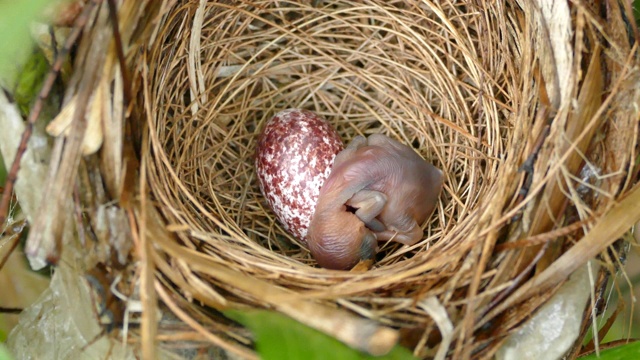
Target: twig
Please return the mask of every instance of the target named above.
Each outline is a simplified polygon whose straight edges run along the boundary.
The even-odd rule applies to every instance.
[[[88,20],[92,9],[102,0],[91,0],[85,7],[82,13],[76,19],[73,28],[53,64],[31,109],[21,137],[20,143],[11,167],[8,173],[6,180],[5,188],[0,201],[0,224],[4,224],[7,218],[10,200],[20,167],[20,162],[27,148],[28,142],[33,132],[33,128],[40,114],[44,105],[44,101],[48,96],[56,79],[60,72],[63,64],[72,47],[81,33]]]
[[[0,307],[0,313],[7,314],[19,314],[24,310],[21,308],[14,308],[4,307]]]
[[[588,219],[583,221],[579,221],[558,229],[544,233],[532,236],[522,239],[497,245],[494,250],[496,252],[500,252],[516,248],[536,246],[558,238],[564,236],[568,235],[576,231],[585,225],[592,221],[592,219]]]
[[[9,248],[6,253],[0,260],[0,270],[3,270],[2,269],[12,253],[15,249],[19,243],[20,237],[18,234],[14,234],[10,240],[9,241]]]
[[[131,81],[125,58],[121,34],[119,28],[119,23],[117,15],[117,8],[114,0],[108,0],[107,3],[109,7],[109,16],[112,24],[117,55],[123,80],[123,88],[124,96],[123,98],[125,113],[131,99]]]
[[[26,225],[26,219],[24,219],[15,223],[3,233],[3,236],[11,238],[7,241],[9,248],[4,255],[0,260],[0,271],[2,270],[8,259],[17,246],[20,242],[20,236],[23,230]],[[5,244],[3,247],[7,245]]]

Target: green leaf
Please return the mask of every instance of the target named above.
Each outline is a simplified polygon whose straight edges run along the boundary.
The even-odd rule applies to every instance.
[[[226,311],[225,315],[239,322],[248,328],[255,334],[257,351],[263,360],[296,360],[300,359],[311,360],[337,359],[346,360],[379,359],[400,360],[415,359],[408,350],[398,345],[387,355],[378,357],[372,356],[351,348],[337,340],[327,335],[300,323],[279,313],[268,311]]]
[[[0,1],[0,78],[4,79],[11,78],[18,71],[17,64],[22,64],[33,49],[33,42],[30,36],[30,31],[29,27],[31,22],[37,19],[46,5],[50,3],[50,0],[14,0],[10,1]]]
[[[5,344],[0,343],[0,360],[12,360],[12,358],[9,352],[4,345]]]
[[[614,347],[600,352],[600,357],[597,356],[595,352],[589,355],[578,358],[581,360],[619,360],[636,359],[640,359],[640,341],[636,341],[630,343],[619,346]]]
[[[32,52],[24,64],[21,68],[16,80],[17,82],[13,95],[22,115],[26,117],[33,102],[35,100],[45,78],[49,70],[49,64],[44,54],[40,51],[37,50]]]
[[[3,158],[0,154],[0,186],[4,186],[5,185],[7,173]]]

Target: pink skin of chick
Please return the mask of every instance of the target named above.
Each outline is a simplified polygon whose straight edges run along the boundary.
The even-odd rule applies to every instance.
[[[341,152],[336,156],[331,173],[321,188],[313,217],[310,224],[307,238],[311,254],[321,266],[329,269],[348,270],[362,260],[373,259],[377,251],[377,242],[391,240],[412,246],[424,236],[421,226],[435,209],[443,184],[443,175],[441,171],[427,162],[411,148],[383,135],[375,134],[366,139],[359,135]]]

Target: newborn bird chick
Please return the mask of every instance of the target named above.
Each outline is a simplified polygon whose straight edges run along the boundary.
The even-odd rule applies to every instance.
[[[366,139],[361,136],[356,137],[345,149],[336,156],[331,173],[321,189],[308,232],[308,245],[313,256],[322,267],[333,269],[349,269],[362,260],[372,259],[376,254],[378,241],[392,240],[408,245],[413,245],[423,237],[421,226],[435,208],[443,183],[443,175],[441,171],[421,158],[413,149],[383,135],[375,134]]]

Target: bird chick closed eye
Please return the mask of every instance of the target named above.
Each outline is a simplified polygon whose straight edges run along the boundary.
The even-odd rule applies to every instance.
[[[366,139],[361,136],[356,137],[344,150],[337,155],[330,174],[320,191],[316,208],[309,227],[308,242],[311,253],[321,266],[333,269],[349,269],[362,260],[372,259],[377,251],[377,242],[391,240],[412,246],[423,237],[421,226],[434,210],[443,184],[443,175],[441,171],[427,162],[411,148],[383,135],[375,134]]]

